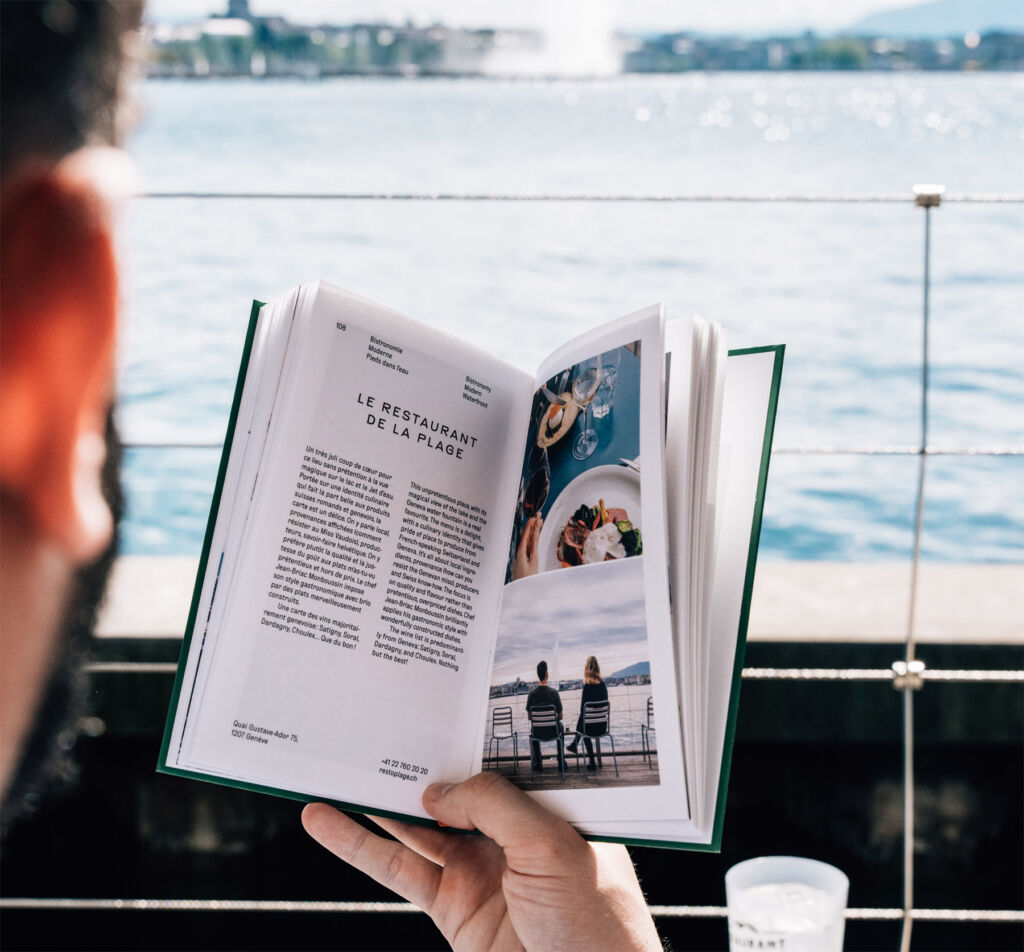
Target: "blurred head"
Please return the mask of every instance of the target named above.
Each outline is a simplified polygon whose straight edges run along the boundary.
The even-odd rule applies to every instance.
[[[600,683],[602,679],[599,664],[595,656],[589,656],[586,660],[584,668],[584,682],[591,684]]]
[[[542,660],[537,663],[537,675],[540,682],[546,681],[548,677],[548,666],[546,661]]]
[[[0,591],[0,698],[0,786],[5,792],[4,823],[18,802],[29,800],[38,761],[73,742],[56,724],[32,734],[39,713],[56,716],[74,692],[51,676],[70,657],[62,638],[76,641],[90,628],[110,555],[118,496],[111,424],[118,293],[112,229],[117,202],[134,188],[128,160],[116,149],[125,126],[124,89],[142,2],[3,1],[0,5],[0,281],[4,292],[0,301]]]

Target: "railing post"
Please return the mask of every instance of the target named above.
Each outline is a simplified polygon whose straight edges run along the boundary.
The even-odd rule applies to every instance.
[[[929,349],[930,291],[931,209],[939,207],[945,188],[941,185],[914,185],[915,204],[924,210],[924,250],[923,261],[921,381],[919,463],[913,543],[911,581],[908,618],[906,636],[906,655],[904,660],[909,664],[915,659],[916,622],[916,601],[921,537],[923,526],[926,464],[929,436],[929,383],[930,361]]]
[[[921,411],[920,442],[909,603],[904,660],[894,664],[894,686],[903,693],[904,806],[903,893],[903,920],[899,952],[909,952],[913,922],[914,894],[915,779],[914,770],[914,692],[922,686],[921,672],[924,665],[916,660],[916,608],[921,539],[923,527],[928,436],[930,280],[931,209],[940,206],[944,186],[931,184],[913,186],[915,202],[925,213],[922,302]]]

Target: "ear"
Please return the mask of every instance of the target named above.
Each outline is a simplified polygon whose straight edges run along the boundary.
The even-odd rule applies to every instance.
[[[113,391],[118,290],[109,201],[91,179],[89,163],[72,160],[24,172],[4,186],[0,224],[3,251],[0,398],[3,450],[0,456],[0,484],[3,506],[12,508],[35,531],[57,545],[74,563],[86,563],[101,552],[112,532],[112,518],[101,492],[101,471],[105,455],[104,426]]]

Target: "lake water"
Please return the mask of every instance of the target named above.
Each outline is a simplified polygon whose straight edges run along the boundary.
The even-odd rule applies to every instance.
[[[788,347],[775,446],[912,446],[920,440],[921,283],[925,213],[909,204],[532,203],[150,198],[132,204],[124,232],[130,323],[121,363],[122,427],[128,441],[217,442],[223,436],[251,299],[272,297],[301,281],[323,277],[533,368],[549,348],[589,327],[657,300],[674,315],[704,314],[730,326],[732,346],[785,342]],[[149,82],[142,89],[147,113],[131,144],[149,192],[591,194],[908,194],[916,181],[942,182],[950,193],[1024,193],[1024,75],[804,74],[695,75],[556,82],[466,80],[277,82]],[[931,444],[944,447],[1024,446],[1024,204],[947,204],[932,213]],[[772,461],[761,553],[774,557],[851,560],[904,559],[911,551],[917,460],[911,456],[778,455]],[[951,561],[1021,561],[1024,545],[1024,456],[930,458],[923,555]],[[127,552],[193,554],[199,551],[218,458],[216,449],[129,450]]]
[[[612,685],[608,690],[611,707],[610,731],[618,752],[642,750],[641,724],[646,724],[647,701],[651,696],[651,685],[620,685]],[[511,707],[513,714],[513,730],[518,732],[518,747],[520,757],[529,757],[529,745],[530,725],[525,708],[527,694],[491,698],[488,707],[488,726],[495,708]],[[574,730],[581,710],[582,688],[559,691],[563,707],[563,724],[567,731]],[[506,756],[512,754],[510,742],[502,744],[501,755]],[[483,754],[487,756],[488,729],[485,733]],[[491,756],[495,753],[492,745]],[[549,752],[553,747],[544,749]]]

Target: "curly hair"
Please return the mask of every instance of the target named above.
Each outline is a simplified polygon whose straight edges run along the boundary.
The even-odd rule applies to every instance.
[[[0,115],[3,127],[0,142],[0,174],[7,174],[20,160],[34,155],[58,160],[81,146],[92,144],[118,145],[133,121],[131,101],[125,92],[131,64],[139,59],[136,54],[143,7],[142,0],[4,0],[0,5]]]

